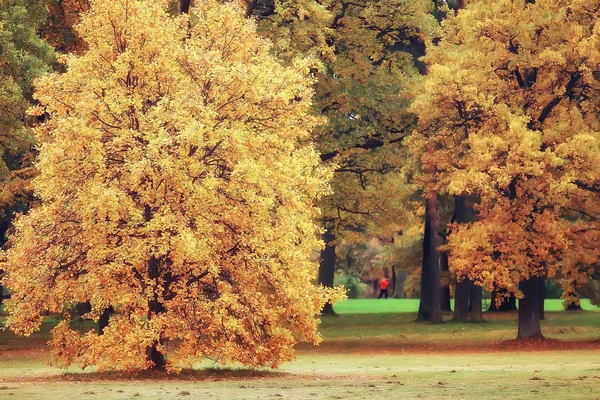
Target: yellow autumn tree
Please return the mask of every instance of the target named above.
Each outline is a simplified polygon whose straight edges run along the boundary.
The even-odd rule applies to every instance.
[[[502,0],[494,2],[471,1],[466,8],[444,23],[444,38],[436,45],[431,45],[426,60],[430,65],[429,74],[414,103],[414,110],[420,115],[419,131],[412,139],[413,151],[420,156],[427,174],[422,175],[422,185],[443,193],[478,198],[478,220],[474,223],[455,225],[449,240],[451,267],[459,278],[468,277],[484,287],[503,289],[522,298],[519,309],[519,337],[541,336],[539,318],[544,278],[558,275],[564,279],[567,293],[574,291],[568,286],[582,282],[599,259],[600,173],[600,75],[600,1],[566,0]]]
[[[270,44],[256,35],[253,21],[246,20],[235,5],[203,0],[188,15],[170,16],[165,12],[166,0],[94,0],[77,29],[89,48],[83,56],[67,56],[65,74],[54,74],[38,82],[36,96],[52,117],[36,133],[41,146],[34,189],[42,204],[17,220],[11,248],[5,254],[6,283],[13,292],[7,324],[14,332],[27,335],[39,328],[44,311],[65,315],[53,332],[51,342],[58,365],[96,365],[101,369],[179,368],[205,356],[223,363],[237,361],[250,366],[274,366],[293,357],[293,346],[299,341],[319,342],[317,312],[335,293],[313,285],[319,264],[309,258],[320,245],[316,199],[327,190],[328,171],[319,166],[319,158],[309,140],[311,130],[318,121],[307,113],[312,95],[304,64],[283,68],[269,53]],[[66,308],[88,301],[93,309],[86,317],[96,319],[108,309],[114,310],[102,333],[72,330]]]

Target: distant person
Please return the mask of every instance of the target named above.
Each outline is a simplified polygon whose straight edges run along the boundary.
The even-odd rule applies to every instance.
[[[383,278],[380,282],[380,293],[378,297],[378,299],[385,295],[385,299],[389,298],[388,297],[388,293],[389,279],[385,278]]]

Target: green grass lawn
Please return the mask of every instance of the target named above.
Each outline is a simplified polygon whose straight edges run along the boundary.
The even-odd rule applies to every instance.
[[[516,314],[484,314],[485,323],[463,324],[448,322],[441,324],[414,323],[418,301],[389,299],[385,300],[349,300],[336,305],[337,317],[324,317],[320,328],[325,341],[318,347],[299,346],[297,360],[283,365],[277,370],[247,370],[239,367],[223,368],[205,362],[193,371],[186,371],[178,376],[151,373],[139,374],[98,374],[90,370],[82,371],[74,367],[64,372],[48,365],[48,351],[44,344],[55,321],[48,318],[41,331],[30,338],[18,338],[7,332],[0,332],[0,399],[178,399],[182,398],[233,399],[441,399],[600,399],[600,312],[585,302],[584,311],[576,312],[559,311],[560,301],[549,300],[546,315],[542,328],[547,337],[561,341],[551,341],[541,346],[523,346],[510,340],[516,336]]]
[[[419,303],[419,299],[397,299],[390,298],[386,299],[355,299],[338,302],[334,307],[335,311],[340,314],[385,313],[409,313],[418,311]],[[559,299],[547,299],[545,302],[545,311],[564,311],[563,300]],[[600,308],[591,304],[589,299],[581,299],[581,305],[583,310],[596,311],[600,312]],[[484,303],[484,310],[489,306],[489,298]],[[453,307],[453,299],[451,303]]]

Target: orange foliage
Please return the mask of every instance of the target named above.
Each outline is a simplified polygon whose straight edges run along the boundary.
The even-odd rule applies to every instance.
[[[421,184],[447,194],[479,197],[479,218],[477,222],[454,226],[449,241],[451,267],[459,278],[466,276],[491,289],[495,286],[520,295],[518,283],[532,276],[562,276],[567,284],[584,281],[589,268],[599,262],[600,218],[600,105],[597,100],[600,93],[600,0],[541,0],[534,2],[502,0],[493,2],[475,1],[444,23],[444,39],[437,45],[431,45],[426,60],[430,66],[428,78],[419,88],[413,108],[419,115],[419,132],[411,140],[412,151],[421,158],[425,170],[437,171],[421,177]],[[436,151],[429,153],[424,150],[434,145]]]

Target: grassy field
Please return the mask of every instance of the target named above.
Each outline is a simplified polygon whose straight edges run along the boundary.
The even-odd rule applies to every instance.
[[[14,337],[9,332],[0,332],[0,399],[178,399],[182,398],[237,399],[368,399],[376,398],[407,399],[439,398],[460,399],[600,399],[600,311],[586,302],[581,312],[549,311],[543,324],[543,332],[553,340],[525,344],[511,340],[516,336],[516,314],[484,314],[486,322],[478,324],[461,324],[449,322],[435,325],[413,322],[418,301],[389,299],[385,300],[350,300],[336,305],[337,317],[323,318],[321,328],[325,340],[319,347],[299,346],[297,360],[276,370],[247,370],[239,367],[223,368],[205,362],[193,371],[186,371],[178,376],[159,374],[99,374],[91,370],[82,371],[74,367],[64,372],[48,365],[48,351],[44,345],[54,321],[48,320],[42,331],[27,339]],[[546,310],[556,305],[549,301]]]
[[[334,310],[338,313],[342,314],[385,313],[417,313],[419,305],[419,299],[390,299],[364,299],[350,300],[339,302],[334,306]],[[555,312],[564,310],[563,304],[563,300],[559,299],[547,299],[545,302],[545,310]],[[596,311],[600,312],[600,308],[591,304],[589,299],[581,299],[581,305],[583,310]],[[489,299],[487,299],[484,305],[484,309],[489,308]],[[453,298],[451,304],[453,307]]]

